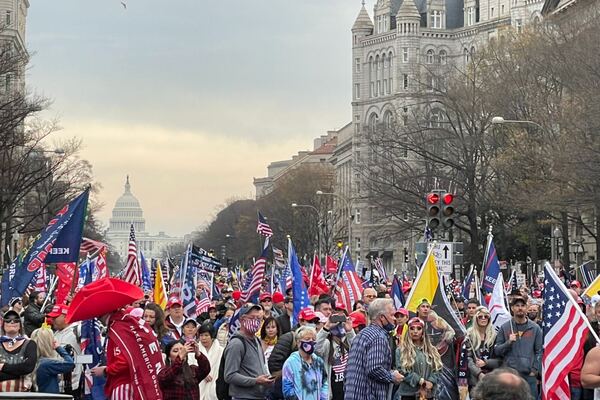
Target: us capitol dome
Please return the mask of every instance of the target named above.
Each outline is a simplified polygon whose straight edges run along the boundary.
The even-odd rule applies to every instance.
[[[150,258],[161,258],[163,250],[169,245],[183,242],[183,238],[168,236],[163,232],[159,232],[157,236],[146,232],[145,219],[143,215],[143,210],[138,199],[131,193],[131,185],[127,176],[123,194],[118,198],[112,211],[112,216],[109,221],[109,227],[106,233],[106,236],[112,247],[119,255],[122,261],[126,260],[128,249],[130,230],[132,223],[134,227],[138,251],[142,251],[148,262]]]

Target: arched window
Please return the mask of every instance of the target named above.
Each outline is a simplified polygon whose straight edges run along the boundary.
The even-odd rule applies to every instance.
[[[474,57],[475,53],[475,48],[473,45],[470,50],[470,54],[471,58]]]
[[[384,114],[383,118],[384,126],[386,130],[390,130],[393,129],[394,125],[394,118],[393,113],[389,110],[387,110]]]
[[[377,113],[372,113],[369,118],[368,123],[370,133],[372,133],[376,132],[378,120],[378,116]]]
[[[434,60],[434,52],[432,49],[428,49],[426,53],[426,60],[427,64],[433,64]]]
[[[465,63],[468,63],[470,60],[469,54],[469,50],[466,48],[465,47],[463,51],[464,59]]]
[[[439,62],[440,64],[445,65],[447,62],[447,52],[444,50],[440,50],[439,55]]]

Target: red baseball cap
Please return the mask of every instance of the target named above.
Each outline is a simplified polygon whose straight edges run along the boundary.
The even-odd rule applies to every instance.
[[[51,312],[47,314],[48,317],[55,318],[61,315],[65,315],[68,313],[69,307],[66,305],[62,304],[60,305],[56,305],[52,308]]]
[[[352,321],[352,327],[355,328],[361,325],[367,325],[367,323],[365,315],[360,311],[355,311],[349,314],[349,316]]]
[[[177,305],[183,306],[183,304],[180,298],[175,296],[171,297],[170,297],[167,304],[166,309],[170,309],[173,306],[179,304]]]
[[[232,292],[232,298],[236,301],[238,301],[241,297],[241,293],[242,295],[241,291],[237,290]]]
[[[274,303],[280,303],[284,302],[285,298],[283,294],[280,292],[277,291],[273,293],[272,299]]]
[[[301,310],[298,315],[298,319],[301,320],[308,321],[319,320],[319,317],[317,316],[312,308],[307,307]]]
[[[267,300],[268,299],[272,301],[273,299],[271,294],[269,293],[262,293],[259,297],[259,302],[262,302]]]
[[[336,302],[335,306],[335,310],[346,311],[346,306],[345,304],[340,302]]]
[[[579,281],[575,280],[570,283],[570,287],[574,287],[581,288],[581,283]]]
[[[396,310],[395,315],[401,314],[408,317],[409,315],[409,311],[404,308],[400,308]]]

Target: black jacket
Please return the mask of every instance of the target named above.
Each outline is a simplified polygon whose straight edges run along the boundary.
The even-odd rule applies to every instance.
[[[293,352],[297,350],[297,345],[295,339],[295,332],[290,331],[280,336],[272,351],[268,361],[268,365],[270,374],[277,377],[268,397],[270,399],[283,399],[282,386],[281,371],[285,362],[291,354]]]
[[[276,318],[276,320],[279,324],[281,328],[281,333],[283,334],[287,333],[291,331],[291,327],[290,318],[287,314],[288,313],[284,313],[284,314]]]
[[[23,312],[24,325],[23,327],[25,333],[29,338],[34,330],[40,328],[45,320],[45,314],[42,314],[41,307],[37,305],[33,302],[28,305]]]

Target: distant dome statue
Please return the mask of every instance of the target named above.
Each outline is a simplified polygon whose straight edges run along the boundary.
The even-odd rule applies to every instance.
[[[129,182],[129,176],[127,176],[125,186],[124,185],[125,190],[122,196],[118,198],[112,211],[112,217],[109,221],[109,231],[115,232],[122,231],[130,231],[130,226],[133,222],[134,228],[136,233],[141,232],[145,232],[145,220],[143,216],[143,211],[137,198],[131,193],[131,186]]]

